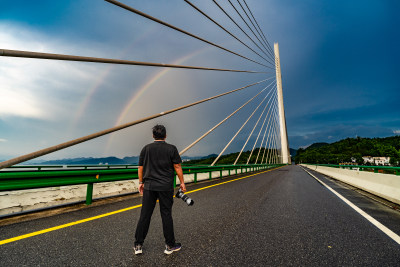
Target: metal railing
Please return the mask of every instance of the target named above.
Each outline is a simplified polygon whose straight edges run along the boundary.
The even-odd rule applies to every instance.
[[[376,166],[356,165],[342,165],[330,164],[316,164],[304,163],[304,164],[316,166],[321,166],[337,168],[349,169],[352,170],[365,171],[377,173],[391,174],[400,175],[400,167],[386,166]]]
[[[87,184],[86,205],[92,204],[93,192],[93,187],[94,183],[111,182],[138,179],[138,170],[136,166],[128,165],[71,165],[69,166],[16,166],[15,168],[25,167],[27,170],[13,170],[13,168],[7,169],[0,172],[0,191],[8,191],[30,189],[52,187],[75,185]],[[183,174],[194,174],[194,183],[197,183],[197,177],[199,173],[209,173],[209,180],[213,178],[213,172],[220,172],[219,178],[222,178],[224,171],[228,171],[228,175],[241,173],[251,172],[275,168],[284,164],[258,164],[254,165],[228,165],[206,166],[182,166]],[[174,182],[174,188],[176,185],[176,176]],[[82,168],[80,169],[71,169],[74,167]],[[53,169],[59,167],[61,169]]]
[[[79,169],[83,170],[90,169],[117,169],[126,168],[124,169],[132,168],[136,168],[138,164],[117,164],[113,165],[103,164],[76,164],[78,165],[72,164],[74,165],[16,165],[9,167],[0,170],[0,173],[6,171],[13,171],[28,170],[33,171],[38,170],[36,171],[45,170],[56,170],[75,169]]]

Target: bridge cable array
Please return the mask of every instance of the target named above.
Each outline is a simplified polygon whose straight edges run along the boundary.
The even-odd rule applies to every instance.
[[[192,143],[180,152],[178,153],[181,155],[182,155],[188,150],[200,141],[209,134],[214,131],[214,130],[225,122],[234,115],[240,110],[255,99],[258,95],[262,93],[267,87],[263,89],[253,97],[233,112],[232,113],[217,124]],[[270,78],[266,80],[273,79],[271,78]]]
[[[268,116],[268,123],[264,130],[264,135],[260,145],[255,165],[263,147],[264,151],[261,162],[270,163],[279,163],[279,157],[278,152],[279,126],[277,102],[276,81],[274,80],[254,96],[184,149],[180,153],[181,155],[195,145],[251,102],[268,88],[271,87],[267,94],[255,109],[214,161],[211,165],[214,165],[228,147],[238,135],[268,97],[269,99],[248,137],[234,164],[236,164],[240,156],[251,137],[268,106],[270,106],[266,114],[258,134],[247,162],[248,164]],[[259,31],[241,3],[237,0],[242,9],[253,26],[263,41],[262,43],[260,40],[230,0],[228,0],[231,5],[263,47],[262,49],[219,4],[214,0],[213,1],[217,6],[269,59],[265,58],[212,18],[189,1],[185,0],[184,1],[216,25],[271,65],[272,67],[265,65],[191,33],[153,17],[145,13],[114,0],[104,0],[110,3],[187,35],[232,54],[262,66],[272,69],[276,69],[274,53],[269,43],[245,0],[243,0],[248,10],[259,29]],[[257,82],[220,94],[210,97],[182,106],[120,125],[85,136],[18,157],[0,163],[0,169],[5,168],[35,158],[106,135],[144,122],[159,117],[203,103],[265,82],[275,77],[271,77],[264,80]],[[273,73],[267,72],[230,69],[180,65],[115,59],[56,54],[4,49],[0,49],[0,56],[70,61],[145,66],[190,69],[231,72],[252,73]],[[266,136],[267,136],[264,148],[263,143]],[[267,150],[267,155],[264,162],[264,156]]]
[[[267,66],[261,63],[244,56],[230,50],[214,43],[186,31],[177,27],[160,20],[145,13],[126,5],[120,2],[113,0],[104,0],[110,3],[125,9],[141,16],[149,19],[163,25],[180,32],[199,40],[209,44],[213,46],[223,50],[240,57],[252,62],[267,67]]]
[[[264,151],[263,156],[268,147],[267,156],[264,161],[264,155],[261,163],[265,163],[269,162],[278,163],[280,154],[278,149],[280,142],[279,128],[278,109],[276,89],[276,84],[270,91],[276,93],[271,95],[259,118],[255,123],[252,130],[249,134],[247,139],[237,157],[234,163],[236,165],[245,147],[252,136],[252,134],[256,128],[267,106],[269,106],[269,110],[265,116],[263,124],[262,124],[249,156],[246,163],[248,165],[250,161],[260,135],[264,127],[266,119],[268,118],[268,122],[265,128],[263,138],[260,145],[258,152],[257,157],[254,164],[257,164],[260,153],[263,147],[265,137],[268,133],[267,139],[264,147]],[[213,163],[215,164],[223,153],[232,142],[254,114],[254,111],[230,141],[221,152]],[[272,149],[272,147],[276,147],[276,149]],[[256,110],[259,108],[257,106]]]
[[[257,155],[256,159],[255,164],[257,164],[260,153],[263,147],[265,137],[268,129],[271,129],[272,125],[271,120],[272,116],[270,116],[265,129],[262,141],[261,140],[260,148]],[[267,132],[269,133],[266,140],[264,148],[263,156],[262,157],[261,162],[264,162],[264,159],[266,148],[271,146],[268,145],[269,142],[268,141],[271,131]],[[276,106],[277,98],[275,95],[274,104],[276,108]],[[248,161],[247,159],[247,164],[248,164],[251,157],[251,155],[250,154]],[[268,159],[268,153],[267,155],[266,162]],[[277,110],[275,109],[274,109],[273,112]],[[253,149],[254,151],[254,146]],[[272,105],[271,106],[272,108]]]
[[[249,46],[233,34],[217,22],[209,16],[188,0],[183,0],[187,3],[200,13],[203,15],[227,33],[245,46],[260,57],[266,61],[274,66],[274,63],[265,58]],[[273,67],[266,66],[269,67],[267,68],[274,69]]]
[[[247,4],[246,0],[243,0],[245,4],[253,19],[261,33],[264,40],[266,42],[270,48],[270,49],[273,53],[274,54],[273,50],[264,33],[258,23],[251,10]]]
[[[259,42],[267,51],[274,59],[274,55],[273,50],[271,53],[271,50],[266,47],[262,41],[260,41],[260,40],[257,35],[256,35],[252,29],[243,17],[232,2],[230,1],[232,0],[228,0],[228,1],[231,5],[242,20],[250,30]]]
[[[256,112],[261,105],[267,98],[270,93],[271,93],[273,88],[269,91],[269,92],[264,98],[261,102],[254,110],[243,124],[232,138],[228,143],[223,149],[211,165],[212,166],[216,165],[215,164],[221,156],[233,141],[241,131],[248,122]],[[272,82],[271,84],[266,87],[268,87],[274,83]]]
[[[249,20],[253,26],[254,28],[257,32],[259,36],[263,41],[263,43],[267,45],[268,49],[271,53],[273,55],[274,53],[272,48],[268,41],[265,39],[263,37],[260,32],[254,24],[252,20],[249,16],[248,14],[239,0],[237,0],[238,3],[245,14],[246,16]],[[247,2],[246,4],[246,5],[248,9]],[[249,10],[251,13],[250,9]]]
[[[275,99],[276,93],[274,96],[269,99],[262,113],[261,113],[259,118],[253,128],[251,132],[250,132],[246,141],[237,157],[233,165],[237,165],[236,164],[240,157],[245,147],[252,136],[252,135],[258,124],[258,123],[260,120],[267,107],[269,106],[269,108],[266,115],[256,140],[255,141],[252,149],[246,164],[248,164],[249,161],[256,145],[259,137],[264,125],[267,118],[270,112],[272,105],[273,104],[269,105],[271,100],[274,99]],[[276,89],[275,87],[272,89]]]
[[[266,154],[265,162],[268,162],[268,164],[275,163],[278,157],[277,153],[278,151],[278,146],[277,137],[278,139],[277,130],[278,129],[276,126],[278,121],[276,116],[277,112],[277,101],[276,104],[276,108],[274,109],[274,113],[272,117],[270,131],[268,136],[269,140],[267,139],[266,145],[264,148],[264,154],[268,146],[269,147],[272,149],[268,149]],[[275,149],[273,149],[270,147],[275,147]],[[263,163],[263,158],[262,161]]]
[[[241,31],[243,33],[248,37],[257,48],[273,61],[275,61],[273,57],[257,44],[243,29],[233,18],[229,15],[221,5],[220,6],[216,0],[213,0],[214,4],[232,21]]]

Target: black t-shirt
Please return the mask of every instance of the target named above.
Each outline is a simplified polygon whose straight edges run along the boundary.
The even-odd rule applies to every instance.
[[[173,189],[174,169],[173,164],[178,164],[182,162],[179,154],[177,148],[173,145],[169,144],[164,141],[156,141],[145,146],[142,150],[140,154],[139,161],[139,166],[143,166],[143,175],[144,189],[148,190],[159,191],[168,191]]]

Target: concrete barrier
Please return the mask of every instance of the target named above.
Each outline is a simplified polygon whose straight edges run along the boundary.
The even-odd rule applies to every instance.
[[[0,192],[0,215],[5,215],[33,210],[78,202],[85,201],[87,185],[76,185],[72,186],[66,186],[34,189]],[[95,183],[93,189],[93,199],[98,198],[106,197],[138,192],[138,179],[133,180],[112,182]],[[197,173],[197,181],[208,180],[210,177],[208,172],[206,173]],[[184,174],[185,183],[190,183],[194,182],[194,174]],[[220,171],[212,171],[212,178],[220,178]],[[229,176],[229,171],[222,171],[222,176]],[[235,172],[231,170],[231,175],[235,174]],[[177,177],[177,185],[179,185],[179,180]],[[237,174],[241,173],[240,168]]]
[[[35,189],[21,190],[0,192],[0,215],[4,215],[33,210],[50,207],[58,205],[68,204],[83,201],[85,201],[87,185],[74,185],[72,186],[67,186],[43,188]],[[95,183],[93,189],[93,198],[99,198],[138,192],[138,180],[130,180],[128,181],[109,182],[99,183]]]
[[[400,176],[389,174],[375,173],[363,171],[329,167],[304,164],[300,164],[303,166],[346,183],[383,198],[400,205]]]

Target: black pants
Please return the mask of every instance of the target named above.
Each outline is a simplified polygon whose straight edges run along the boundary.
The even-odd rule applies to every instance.
[[[157,199],[159,199],[160,211],[162,220],[163,230],[165,242],[168,246],[173,246],[175,243],[175,239],[174,232],[172,215],[173,195],[173,190],[169,191],[160,191],[144,190],[143,194],[142,207],[139,221],[137,225],[135,236],[135,245],[140,244],[142,245],[147,235],[153,211],[156,204]]]

